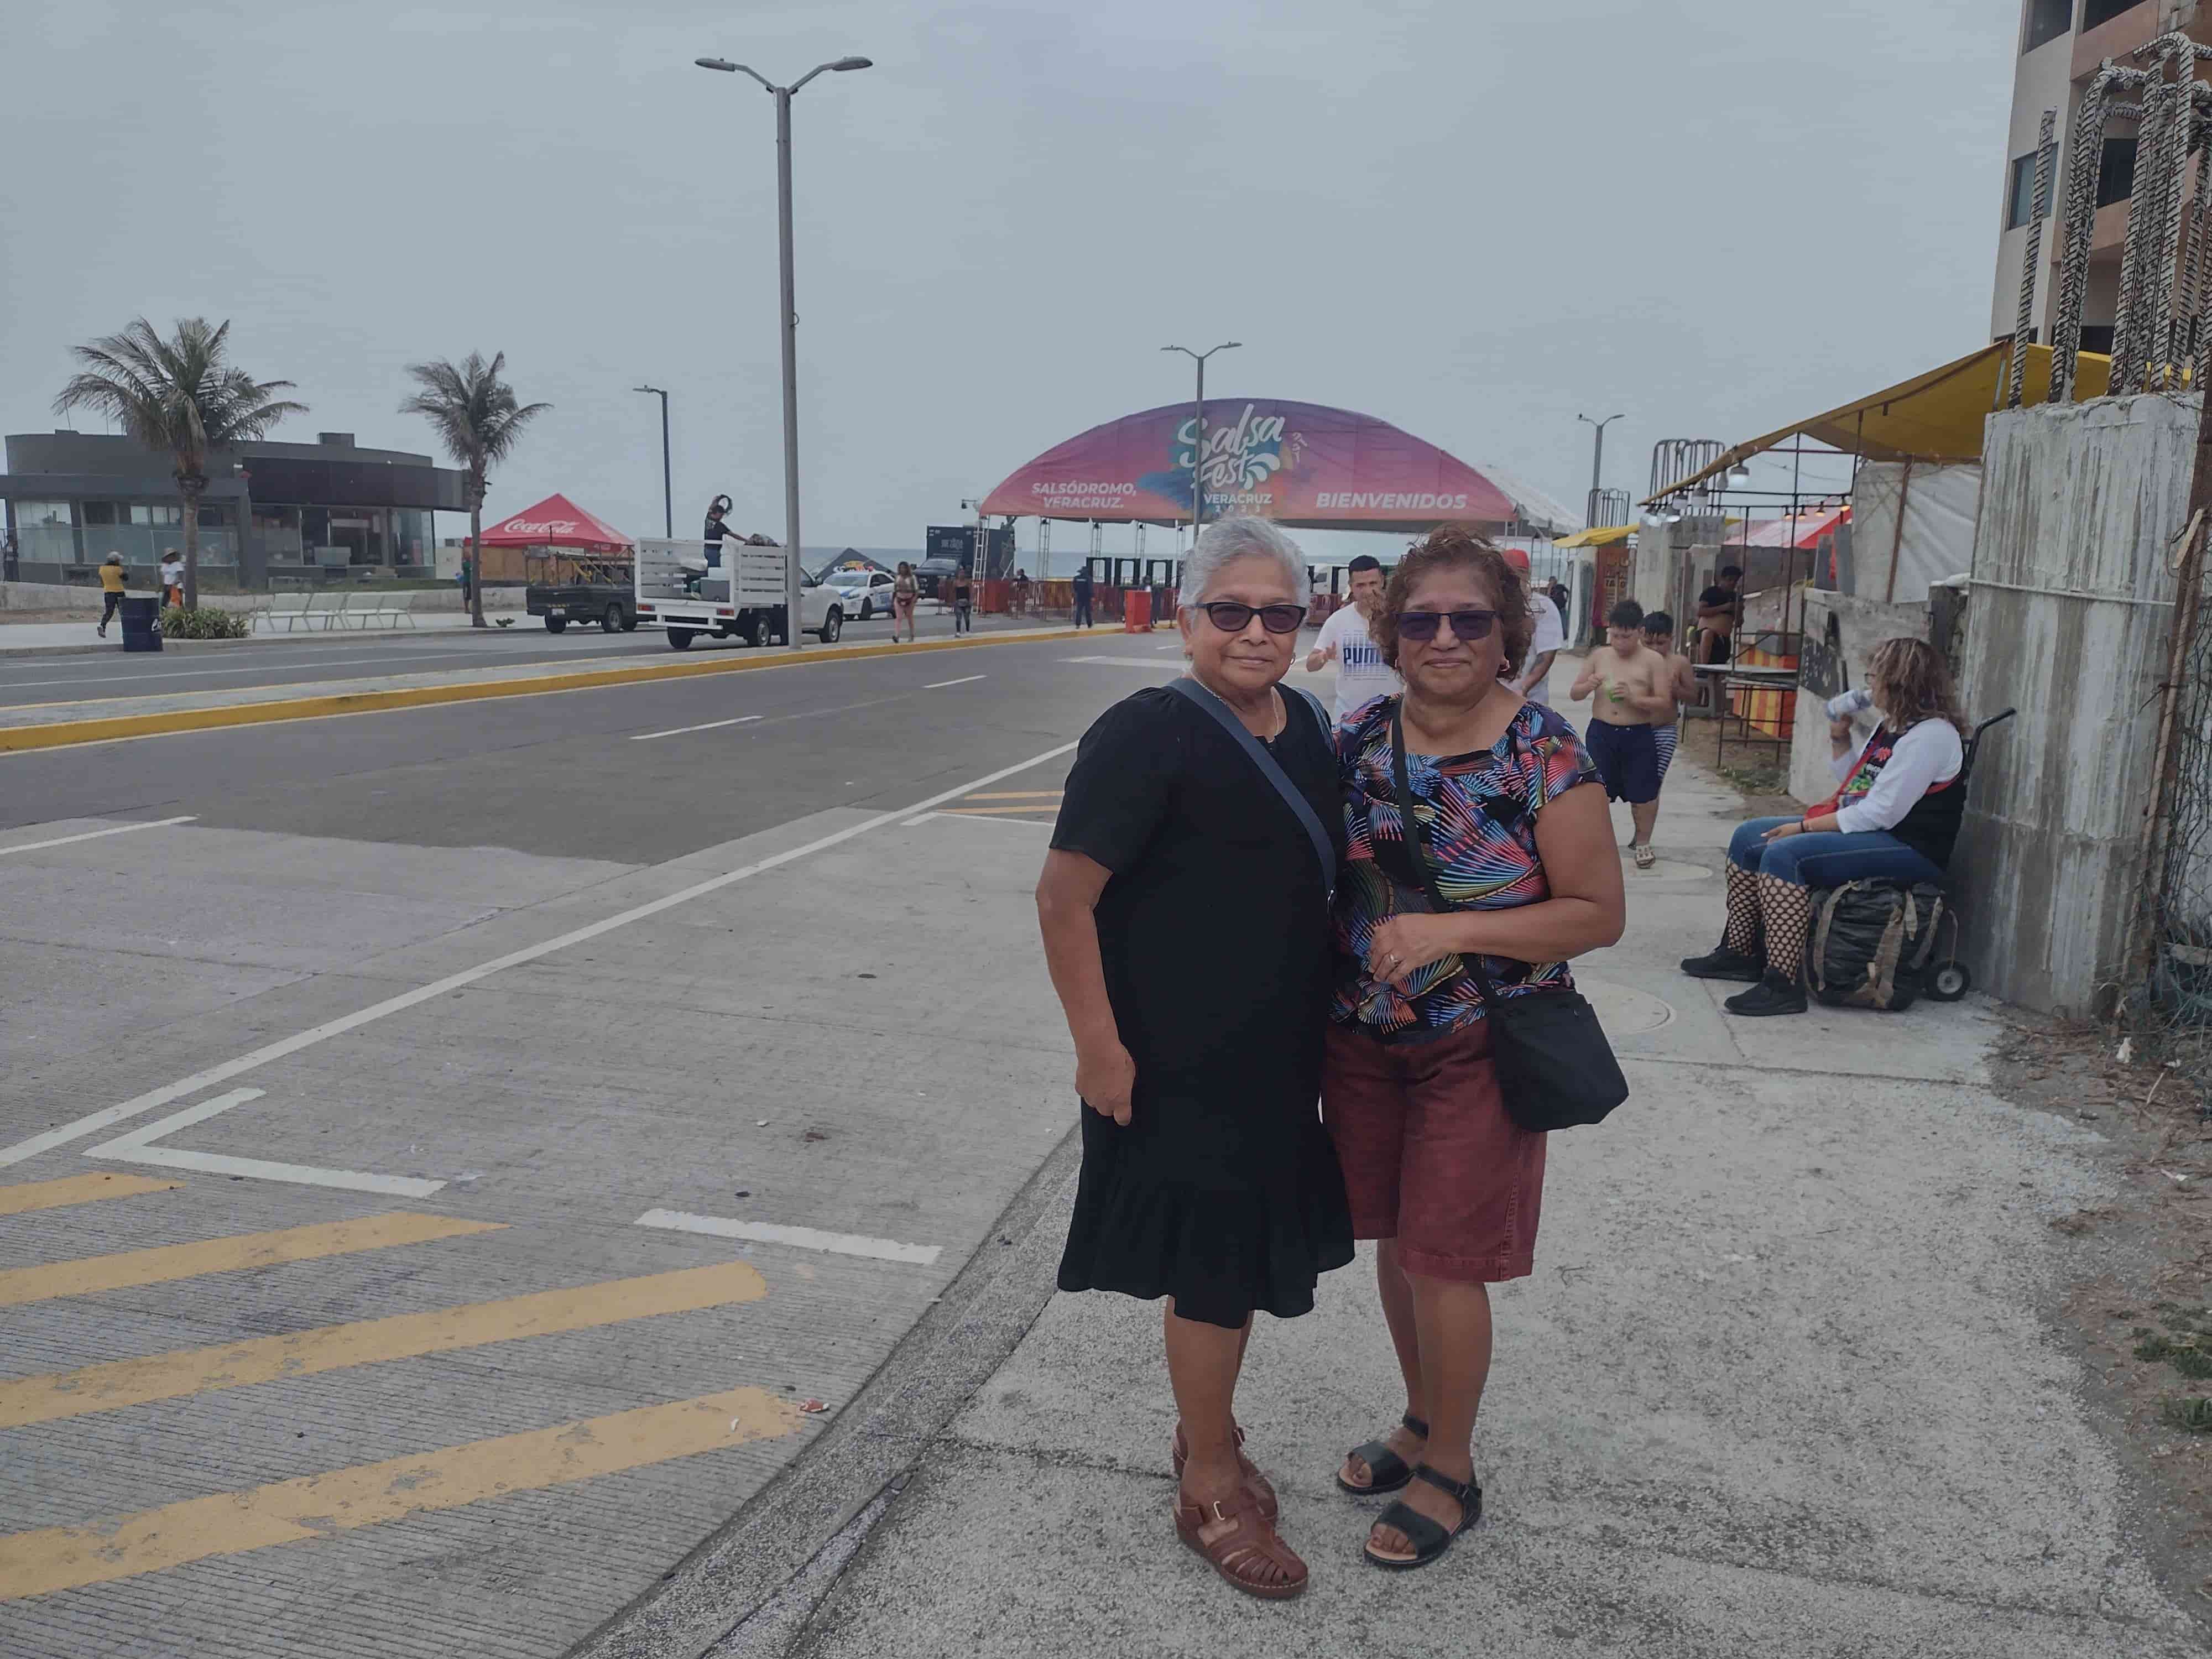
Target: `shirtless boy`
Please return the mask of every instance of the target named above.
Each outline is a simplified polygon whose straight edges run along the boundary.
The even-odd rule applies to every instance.
[[[1661,773],[1654,725],[1671,721],[1674,712],[1673,669],[1664,658],[1644,646],[1642,609],[1633,600],[1621,600],[1608,611],[1607,645],[1592,653],[1570,692],[1575,702],[1594,697],[1591,719],[1583,737],[1610,799],[1630,804],[1633,825],[1630,850],[1639,870],[1650,871],[1656,861],[1650,842],[1657,811]]]

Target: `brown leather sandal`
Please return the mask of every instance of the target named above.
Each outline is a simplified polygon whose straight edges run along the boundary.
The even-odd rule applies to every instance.
[[[1184,1501],[1179,1491],[1173,1515],[1181,1541],[1206,1561],[1224,1581],[1243,1592],[1261,1599],[1290,1600],[1302,1594],[1307,1586],[1309,1570],[1261,1512],[1254,1495],[1247,1490],[1233,1500],[1204,1504]],[[1219,1522],[1234,1522],[1234,1527],[1209,1542],[1201,1537],[1201,1529]]]
[[[1240,1468],[1246,1486],[1258,1503],[1261,1513],[1272,1523],[1278,1518],[1279,1509],[1276,1491],[1255,1463],[1243,1454],[1244,1432],[1240,1426],[1234,1431]],[[1182,1425],[1178,1422],[1171,1445],[1171,1463],[1178,1482],[1182,1477],[1188,1460],[1188,1443]]]

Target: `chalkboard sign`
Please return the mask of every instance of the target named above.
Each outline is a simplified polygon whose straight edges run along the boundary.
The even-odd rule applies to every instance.
[[[1799,683],[1802,689],[1813,692],[1823,700],[1834,697],[1848,689],[1849,674],[1842,645],[1839,619],[1831,611],[1824,635],[1805,638],[1801,647]]]

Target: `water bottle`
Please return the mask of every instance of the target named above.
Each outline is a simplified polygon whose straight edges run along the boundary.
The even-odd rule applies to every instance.
[[[1830,700],[1826,704],[1826,715],[1832,720],[1840,720],[1854,715],[1872,707],[1871,691],[1854,689]]]

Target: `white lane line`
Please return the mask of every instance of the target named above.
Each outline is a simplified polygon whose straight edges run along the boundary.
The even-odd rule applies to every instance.
[[[925,685],[922,689],[941,689],[982,680],[988,677],[983,674],[973,675]]]
[[[800,846],[719,875],[607,918],[433,981],[260,1048],[126,1101],[0,1149],[0,1168],[7,1167],[194,1095],[205,1089],[497,974],[685,904],[745,879],[910,817],[1073,751],[1079,744],[1073,740],[905,807],[881,813]]]
[[[0,681],[0,691],[55,685],[82,685],[260,672],[283,669],[303,669],[412,661],[450,660],[457,655],[491,655],[495,653],[477,652],[437,651],[369,658],[295,661],[283,663],[258,662],[247,666],[172,671],[36,681]]]
[[[645,734],[633,734],[629,740],[639,741],[715,729],[760,720],[763,716],[753,714]]]
[[[654,1208],[637,1218],[634,1225],[781,1244],[831,1253],[927,1266],[933,1264],[941,1254],[941,1246],[913,1244],[863,1236],[838,1234],[803,1227],[752,1222]]]
[[[87,1150],[83,1155],[91,1159],[368,1192],[392,1197],[428,1198],[448,1184],[441,1180],[392,1176],[154,1146],[151,1143],[264,1095],[264,1090],[247,1088],[230,1091]]]
[[[0,848],[0,855],[36,850],[155,828],[167,827],[196,821],[196,815],[184,815],[156,821],[138,822],[34,842]]]
[[[935,821],[957,820],[971,823],[999,823],[1017,826],[1025,824],[1053,830],[1056,825],[1044,819],[1026,819],[1010,817],[980,817],[942,811],[927,812],[903,821],[907,826]]]

